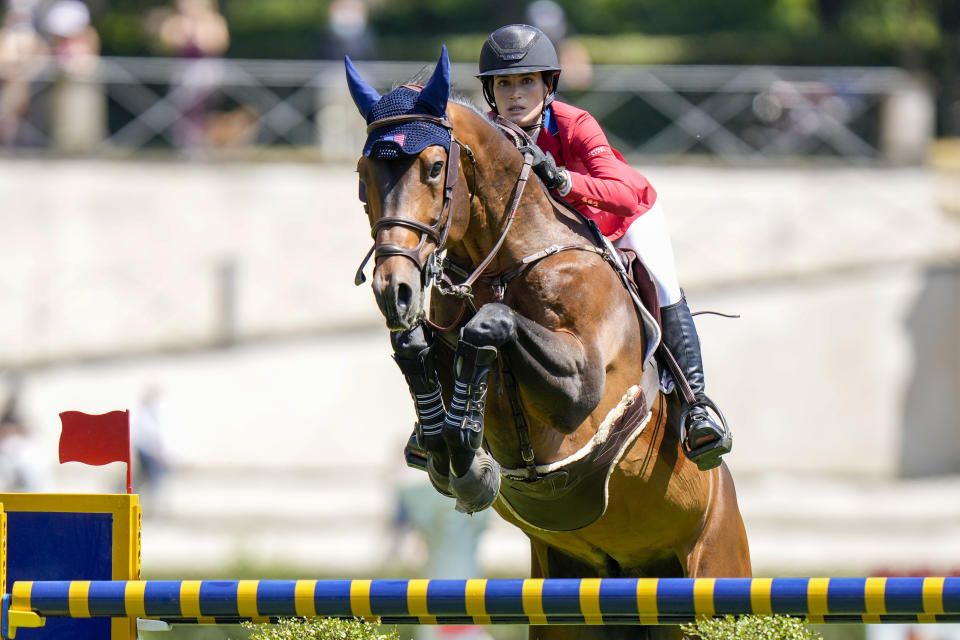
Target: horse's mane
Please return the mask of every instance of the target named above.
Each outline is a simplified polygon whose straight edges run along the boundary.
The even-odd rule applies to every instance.
[[[481,116],[489,123],[493,126],[490,122],[485,111],[475,103],[472,99],[465,95],[457,93],[458,94],[451,94],[449,101],[464,107],[472,111]]]
[[[448,101],[458,105],[464,107],[480,116],[491,127],[496,129],[495,125],[491,122],[487,116],[487,112],[479,106],[468,96],[462,93],[451,93]],[[396,84],[393,89],[403,86],[421,88],[429,79],[434,71],[430,66],[426,66],[421,69],[412,77],[408,81]]]

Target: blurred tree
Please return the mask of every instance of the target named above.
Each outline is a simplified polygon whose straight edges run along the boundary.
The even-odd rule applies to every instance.
[[[721,3],[710,0],[677,0],[667,3],[660,0],[598,0],[588,3],[565,0],[560,3],[567,12],[571,22],[582,32],[597,33],[621,33],[625,31],[634,31],[653,34],[701,33],[739,29],[753,29],[769,26],[777,3],[770,0],[727,0]]]
[[[221,9],[230,27],[232,43],[227,56],[242,58],[314,58],[321,47],[321,35],[327,24],[327,16],[330,0],[271,0],[267,2],[260,0],[220,0]]]
[[[151,51],[144,18],[152,11],[168,5],[167,0],[109,0],[92,5],[93,24],[101,39],[101,54],[111,56],[136,56],[149,55]]]
[[[572,33],[581,36],[594,62],[657,63],[900,64],[913,68],[931,68],[955,59],[956,7],[958,0],[686,0],[592,0],[556,0],[564,9]],[[508,0],[365,0],[369,13],[369,27],[378,44],[377,56],[389,59],[431,60],[441,42],[448,44],[454,60],[474,60],[485,36],[501,25],[524,20],[527,1]],[[329,8],[332,0],[220,0],[220,7],[229,24],[231,36],[230,57],[282,58],[314,58],[329,50]],[[105,55],[143,55],[150,52],[144,25],[153,9],[168,6],[170,0],[92,0]]]
[[[925,53],[935,50],[939,44],[940,34],[935,15],[936,0],[858,0],[850,3],[840,20],[841,30],[856,42],[869,49],[896,50],[899,64],[908,68],[917,69],[923,66]]]
[[[839,24],[840,17],[844,14],[851,0],[817,0],[818,15],[822,25],[829,28],[836,28]]]
[[[944,136],[960,137],[960,0],[939,0],[937,18],[944,45],[940,49],[942,58],[939,65],[940,71],[939,77],[942,94],[940,113],[941,117],[940,128]]]
[[[382,36],[393,36],[436,35],[442,33],[464,33],[489,32],[505,24],[522,21],[526,3],[519,3],[514,0],[392,0],[388,1],[380,0],[371,3],[371,21],[375,30]]]

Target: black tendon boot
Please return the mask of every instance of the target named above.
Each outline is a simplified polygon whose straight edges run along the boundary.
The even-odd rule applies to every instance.
[[[427,471],[438,490],[446,494],[446,477],[449,464],[442,432],[445,415],[440,386],[436,374],[433,349],[433,343],[421,323],[409,330],[390,333],[395,361],[403,374],[414,402],[417,419],[414,432],[405,450],[405,457],[409,466]]]
[[[497,348],[493,346],[475,346],[461,339],[458,344],[455,365],[456,376],[454,390],[443,429],[443,436],[450,454],[450,488],[458,500],[456,509],[470,514],[490,506],[498,494],[500,481],[498,464],[482,447],[484,422],[483,418],[487,389],[487,378],[492,364],[497,356]]]
[[[487,382],[490,367],[497,357],[497,348],[493,346],[477,347],[461,339],[458,344],[455,362],[455,386],[443,429],[443,435],[451,455],[451,467],[455,474],[459,476],[466,472],[475,451],[481,447],[483,436],[483,414],[486,400]]]
[[[704,471],[719,466],[722,455],[729,452],[732,447],[732,438],[722,414],[713,402],[705,395],[705,384],[700,344],[694,321],[684,295],[680,301],[661,308],[661,317],[664,343],[676,359],[695,397],[695,402],[688,404],[680,388],[677,392],[683,406],[681,418],[682,437],[684,453]],[[708,408],[720,418],[720,424],[715,420]]]

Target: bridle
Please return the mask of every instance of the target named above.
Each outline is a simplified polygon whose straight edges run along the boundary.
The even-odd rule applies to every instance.
[[[450,144],[447,156],[442,203],[440,213],[435,224],[429,225],[414,219],[401,216],[383,216],[370,225],[374,244],[363,259],[356,273],[354,284],[358,286],[367,281],[363,271],[371,256],[376,260],[394,256],[402,256],[414,262],[423,277],[424,288],[428,288],[439,274],[441,267],[437,255],[444,250],[451,226],[453,192],[459,179],[460,163],[460,151],[462,147],[474,166],[476,162],[473,152],[454,136],[452,123],[445,118],[423,114],[405,114],[376,120],[367,127],[367,134],[386,126],[409,122],[422,121],[438,125],[447,130],[450,136]],[[376,241],[377,234],[382,228],[400,225],[421,233],[417,246],[409,249],[393,244],[378,245]],[[427,258],[426,264],[421,256],[423,248],[428,238],[434,241],[436,248]],[[359,198],[366,209],[367,205],[365,187],[361,181],[359,189]]]
[[[467,299],[472,297],[472,286],[498,253],[514,220],[531,167],[532,154],[524,154],[524,162],[513,191],[506,222],[498,240],[486,257],[462,283],[454,284],[443,278],[443,261],[441,256],[446,246],[452,219],[452,204],[453,192],[459,177],[460,162],[459,157],[461,148],[471,161],[474,177],[476,173],[476,159],[472,150],[455,137],[452,123],[445,118],[423,114],[404,114],[376,120],[367,127],[367,134],[385,126],[416,121],[426,121],[441,126],[449,132],[451,142],[448,151],[443,200],[437,222],[432,226],[417,220],[400,216],[382,216],[371,225],[371,234],[374,239],[374,244],[366,255],[356,273],[354,284],[358,286],[366,281],[363,270],[372,255],[376,259],[394,256],[402,256],[414,262],[420,272],[424,292],[434,285],[441,294]],[[394,244],[377,245],[376,238],[379,230],[389,226],[402,226],[420,232],[420,239],[416,247],[408,249]],[[437,245],[424,262],[420,255],[428,237]],[[359,194],[360,199],[366,208],[365,188],[361,182]]]

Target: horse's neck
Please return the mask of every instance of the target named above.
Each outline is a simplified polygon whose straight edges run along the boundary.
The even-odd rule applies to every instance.
[[[477,122],[476,127],[484,126],[474,140],[468,142],[476,155],[476,183],[467,230],[454,253],[466,255],[475,265],[492,251],[507,224],[510,213],[512,196],[517,186],[522,167],[522,158],[498,130]],[[489,271],[503,271],[513,266],[520,260],[552,244],[572,241],[578,235],[558,218],[548,197],[535,174],[531,171],[510,229]]]

